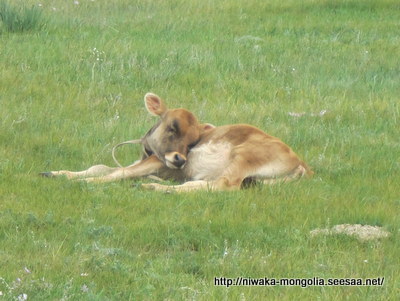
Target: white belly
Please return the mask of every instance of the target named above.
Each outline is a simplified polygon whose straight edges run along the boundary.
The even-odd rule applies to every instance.
[[[221,176],[222,174],[227,168],[230,162],[230,158],[232,147],[231,143],[222,142],[224,143],[217,143],[209,142],[209,143],[201,145],[192,149],[188,156],[187,164],[184,169],[185,175],[193,180],[214,180]]]

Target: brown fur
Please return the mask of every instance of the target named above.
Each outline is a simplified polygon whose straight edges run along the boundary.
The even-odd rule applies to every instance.
[[[290,181],[313,173],[304,162],[300,160],[290,147],[277,138],[269,135],[254,126],[243,124],[228,125],[217,127],[207,124],[200,124],[197,119],[191,112],[184,109],[169,109],[157,95],[148,92],[145,97],[145,105],[150,114],[160,117],[160,121],[143,137],[144,154],[142,159],[127,167],[121,168],[113,168],[102,165],[97,165],[80,172],[62,171],[54,171],[42,174],[48,176],[55,176],[64,175],[71,179],[77,178],[89,182],[108,182],[122,179],[156,175],[168,179],[173,179],[186,182],[181,185],[170,186],[162,185],[157,183],[143,184],[144,188],[166,191],[189,191],[202,189],[221,190],[239,189],[243,184],[259,180],[267,184]]]

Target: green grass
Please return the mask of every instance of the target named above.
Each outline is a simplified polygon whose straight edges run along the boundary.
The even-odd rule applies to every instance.
[[[395,300],[400,293],[400,273],[398,268],[400,189],[399,98],[400,66],[398,62],[398,0],[389,0],[223,1],[141,0],[75,1],[45,1],[40,9],[47,25],[28,32],[0,32],[0,293],[0,300],[16,300],[26,294],[29,300]],[[170,107],[185,107],[195,112],[201,121],[217,124],[250,123],[285,141],[315,170],[315,178],[294,183],[227,193],[162,194],[142,190],[128,182],[92,185],[40,178],[37,172],[61,169],[82,169],[98,163],[112,164],[111,149],[117,142],[140,137],[156,122],[143,107],[143,95],[150,90],[165,98]],[[240,277],[313,278],[363,278],[386,277],[383,287],[214,287],[214,277]],[[308,231],[342,223],[356,223],[382,226],[393,234],[387,240],[362,243],[355,239],[342,236],[310,238]],[[127,147],[118,151],[120,160],[127,164],[139,158],[139,147]],[[307,113],[301,117],[292,117],[288,113]],[[39,5],[33,1],[25,1],[27,5]],[[317,116],[321,110],[328,110],[323,116]]]
[[[16,6],[10,5],[7,1],[3,0],[0,3],[0,20],[2,24],[0,23],[5,30],[9,32],[16,32],[31,31],[35,29],[39,29],[43,27],[42,12],[39,7],[33,6],[28,8],[26,5],[20,4]]]

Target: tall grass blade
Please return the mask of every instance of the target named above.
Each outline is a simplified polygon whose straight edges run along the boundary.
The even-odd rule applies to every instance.
[[[6,1],[0,1],[0,19],[3,26],[6,31],[11,32],[18,32],[31,31],[37,29],[41,29],[43,25],[42,11],[38,7],[32,6],[33,7],[28,7],[24,5],[20,6],[12,6]]]

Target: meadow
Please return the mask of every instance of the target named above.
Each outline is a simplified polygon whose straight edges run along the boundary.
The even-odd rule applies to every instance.
[[[33,6],[40,10],[41,25],[28,30],[12,31],[0,19],[0,300],[375,300],[397,300],[400,295],[399,251],[400,209],[400,46],[399,23],[400,3],[396,0],[265,0],[201,0],[68,0],[8,1],[11,6]],[[177,194],[166,194],[140,189],[143,179],[96,185],[39,177],[38,172],[62,169],[77,170],[101,163],[113,165],[111,147],[122,141],[141,137],[157,121],[144,109],[143,96],[150,91],[160,95],[170,107],[184,107],[195,113],[201,121],[215,124],[250,123],[283,140],[315,171],[314,177],[287,184],[254,187],[236,192],[201,192]],[[214,277],[238,278],[384,278],[383,286],[216,286]],[[363,242],[345,235],[310,237],[311,230],[339,224],[357,224],[379,226],[392,233],[389,238]],[[140,157],[140,147],[127,146],[117,152],[120,161],[129,164]]]

